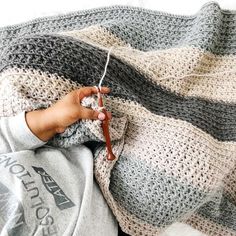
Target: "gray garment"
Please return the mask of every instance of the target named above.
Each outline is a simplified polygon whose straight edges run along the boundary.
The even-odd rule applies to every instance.
[[[111,211],[105,201],[100,190],[93,177],[93,157],[91,151],[83,145],[73,146],[69,148],[55,148],[42,141],[35,136],[28,127],[25,118],[25,111],[13,117],[4,117],[0,119],[0,231],[0,236],[19,236],[38,235],[46,236],[51,235],[66,236],[68,235],[91,236],[95,235],[108,236],[118,235],[117,223]]]

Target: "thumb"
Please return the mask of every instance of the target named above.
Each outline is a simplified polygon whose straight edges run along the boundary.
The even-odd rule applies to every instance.
[[[82,108],[80,118],[83,119],[91,119],[96,120],[94,119],[104,120],[105,118],[105,114],[101,112],[99,112],[95,110],[88,108],[83,107],[83,110]]]

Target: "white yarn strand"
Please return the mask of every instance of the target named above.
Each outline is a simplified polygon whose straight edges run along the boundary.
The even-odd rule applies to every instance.
[[[101,91],[101,89],[102,83],[107,71],[107,67],[110,59],[110,55],[113,48],[113,46],[111,47],[110,48],[107,55],[107,60],[105,65],[104,72],[99,82],[99,85],[98,86]]]

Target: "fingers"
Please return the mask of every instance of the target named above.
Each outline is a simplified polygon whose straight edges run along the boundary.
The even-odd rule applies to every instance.
[[[83,107],[81,111],[81,119],[95,119],[104,120],[105,118],[105,114],[102,113],[95,110]],[[97,94],[97,92],[98,92],[96,87],[83,87],[77,90],[77,91],[79,98],[79,100],[83,99],[85,97],[90,96],[93,94]],[[101,87],[101,93],[105,94],[110,92],[110,88],[106,87]],[[109,120],[110,118],[111,120],[111,116],[112,117],[110,112],[106,112]]]
[[[104,120],[106,117],[104,113],[100,112],[99,111],[98,118],[100,120]],[[112,116],[110,112],[106,111],[109,121],[112,117]]]
[[[83,107],[81,111],[81,114],[80,118],[83,119],[88,119],[97,120],[95,119],[104,120],[105,118],[105,114],[101,112],[99,112],[95,110],[88,108]],[[112,116],[110,112],[107,112],[108,119],[111,119]]]
[[[84,97],[91,96],[93,94],[97,94],[98,90],[97,92],[97,88],[93,87],[83,87],[77,90],[78,92],[79,98],[80,100],[84,98]],[[106,87],[101,87],[101,93],[105,93],[105,94],[110,92],[110,88]]]
[[[110,92],[110,88],[106,87],[101,87],[101,93],[105,93],[105,94]],[[98,90],[96,89],[95,87],[96,91]]]

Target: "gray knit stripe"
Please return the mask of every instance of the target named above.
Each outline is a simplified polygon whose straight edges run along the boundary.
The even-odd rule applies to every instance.
[[[198,209],[197,213],[205,217],[210,220],[219,224],[227,227],[235,231],[236,231],[236,205],[234,201],[230,199],[227,195],[223,194],[218,201],[214,200],[215,201],[210,201],[206,203],[201,207]]]
[[[146,166],[143,161],[136,162],[132,159],[124,156],[120,156],[111,173],[110,184],[110,190],[115,200],[131,213],[135,215],[140,219],[144,220],[150,224],[160,227],[164,227],[182,219],[187,214],[194,211],[194,209],[206,201],[207,194],[200,191],[192,186],[178,182],[175,178],[168,176],[163,172],[159,170],[155,170]],[[135,171],[136,179],[130,179],[129,176],[132,176]],[[166,212],[166,208],[171,209]],[[149,197],[147,199],[147,192]]]
[[[236,54],[236,45],[235,47],[236,36],[233,29],[235,24],[236,19],[235,15],[227,15],[223,13],[217,4],[211,4],[204,7],[191,19],[186,19],[183,23],[183,19],[178,17],[174,18],[169,16],[151,15],[145,16],[147,15],[137,13],[135,16],[128,17],[118,24],[112,21],[105,24],[106,29],[126,42],[131,44],[132,47],[145,51],[149,51],[174,47],[187,46],[187,45],[201,48],[216,54]],[[231,40],[226,43],[225,42],[226,38]]]
[[[3,27],[0,31],[0,47],[7,45],[16,37],[38,33],[51,33],[79,29],[96,24],[100,24],[125,41],[130,43],[132,46],[144,51],[158,49],[163,49],[173,47],[178,47],[182,45],[191,45],[203,48],[216,54],[236,54],[236,48],[235,44],[236,36],[233,30],[235,26],[236,18],[235,14],[230,14],[230,11],[223,11],[216,2],[206,4],[194,15],[188,17],[162,13],[162,12],[147,10],[135,7],[119,6],[107,7],[90,10],[80,11],[66,15],[36,19],[30,22],[8,27]]]
[[[111,96],[119,97],[124,99],[138,102],[152,112],[158,115],[180,119],[187,121],[200,128],[214,137],[221,141],[236,141],[236,104],[214,102],[199,98],[187,97],[182,97],[166,90],[160,86],[150,82],[134,68],[119,60],[112,56],[108,66],[106,77],[103,84],[111,88]],[[92,86],[98,83],[106,61],[107,53],[84,42],[75,40],[69,37],[61,36],[42,35],[16,40],[15,45],[10,45],[5,51],[0,59],[0,69],[16,66],[23,68],[29,68],[38,69],[50,73],[56,73],[86,86]]]
[[[203,192],[191,185],[181,183],[172,176],[167,176],[165,172],[153,169],[148,166],[141,159],[136,163],[134,159],[124,156],[120,156],[111,173],[110,186],[110,190],[115,200],[123,207],[140,219],[147,221],[149,223],[159,227],[164,227],[174,222],[179,221],[195,209],[198,208],[196,212],[210,220],[236,231],[236,205],[228,196],[223,193],[220,193],[219,200],[213,199],[203,203],[209,196],[209,194]],[[133,172],[137,173],[135,179],[129,179]],[[170,211],[166,212],[166,208],[171,209],[178,209],[178,211]],[[173,205],[166,205],[167,202]],[[148,192],[149,198],[146,197]]]

